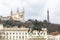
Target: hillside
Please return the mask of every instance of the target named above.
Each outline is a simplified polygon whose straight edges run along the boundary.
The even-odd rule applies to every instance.
[[[43,28],[47,28],[48,32],[48,33],[55,32],[60,32],[60,24],[56,24],[45,21],[47,20],[42,21],[34,20],[28,20],[23,23],[18,21],[14,21],[8,20],[4,21],[0,20],[0,24],[1,23],[5,26],[3,27],[7,26],[7,28],[10,27],[18,26],[16,27],[20,28],[21,26],[29,28],[29,25],[33,24],[34,25],[36,26],[34,27],[38,27],[39,25],[40,28],[45,27]]]

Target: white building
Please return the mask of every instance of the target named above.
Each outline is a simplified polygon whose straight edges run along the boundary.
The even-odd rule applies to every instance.
[[[3,22],[3,20],[7,21],[5,20],[10,20],[10,16],[5,16],[7,17],[0,16],[0,18]]]
[[[24,8],[22,12],[19,12],[19,9],[17,7],[17,13],[13,13],[12,9],[11,12],[11,16],[12,20],[14,20],[24,22]]]
[[[24,8],[23,11],[19,12],[19,9],[17,7],[17,12],[15,13],[11,10],[10,16],[5,16],[7,17],[0,16],[0,19],[3,20],[13,20],[18,21],[25,22],[24,17]]]
[[[43,28],[45,29],[40,32],[40,36],[38,35],[38,31],[33,31],[33,34],[29,34],[28,31],[30,29],[22,27],[20,28],[4,28],[0,29],[0,40],[29,40],[31,38],[36,38],[42,36],[45,38],[47,37],[47,32],[46,28]],[[0,27],[3,27],[2,23]],[[43,33],[43,31],[44,31],[44,32]],[[45,31],[46,31],[46,32],[45,33]]]

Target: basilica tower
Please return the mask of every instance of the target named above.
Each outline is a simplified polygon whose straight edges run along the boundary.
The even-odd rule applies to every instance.
[[[22,11],[21,10],[19,17],[20,15],[20,21],[24,22],[24,7]]]
[[[24,9],[23,7],[23,11],[21,11],[20,13],[19,8],[17,8],[17,12],[15,13],[14,14],[12,10],[11,9],[11,13],[10,17],[11,15],[10,19],[17,21],[24,22]]]
[[[12,20],[13,12],[11,8],[11,10],[10,14],[11,12],[10,16],[10,20]]]

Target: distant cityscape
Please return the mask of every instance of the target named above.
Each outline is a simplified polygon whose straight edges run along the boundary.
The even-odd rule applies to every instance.
[[[23,8],[23,11],[20,12],[19,9],[17,8],[17,12],[15,13],[13,12],[13,10],[11,10],[11,12],[10,12],[10,16],[6,16],[6,17],[0,16],[0,23],[2,23],[4,25],[4,27],[13,27],[13,26],[18,26],[18,27],[21,27],[21,26],[28,27],[30,24],[35,23],[37,22],[38,25],[39,23],[43,23],[43,26],[41,26],[48,29],[48,32],[60,32],[60,29],[59,28],[60,28],[60,24],[55,24],[50,22],[50,20],[49,20],[49,9],[47,9],[47,20],[39,21],[37,19],[35,20],[34,19],[28,19],[27,21],[24,20],[24,15],[26,15],[24,14],[24,8]],[[38,22],[40,22],[38,23]],[[35,25],[36,25],[36,24]]]
[[[49,20],[49,10],[47,10],[47,20],[39,21],[37,19],[35,20],[34,19],[29,19],[26,21],[24,20],[24,8],[23,8],[23,11],[21,12],[19,11],[19,9],[17,8],[17,13],[13,13],[13,10],[11,10],[10,16],[4,17],[3,16],[0,16],[0,40],[34,40],[34,38],[36,38],[35,40],[39,40],[40,39],[41,40],[40,38],[43,38],[43,40],[60,40],[60,35],[59,35],[60,34],[60,24],[55,24],[50,22],[50,20]],[[39,38],[39,39],[36,39]],[[29,32],[30,31],[30,32]],[[59,35],[59,36],[58,35]]]

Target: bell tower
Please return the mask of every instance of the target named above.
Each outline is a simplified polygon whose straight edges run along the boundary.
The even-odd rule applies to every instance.
[[[19,13],[19,8],[17,8],[17,13]]]
[[[24,21],[24,7],[21,13],[20,11],[20,19],[23,23]]]

